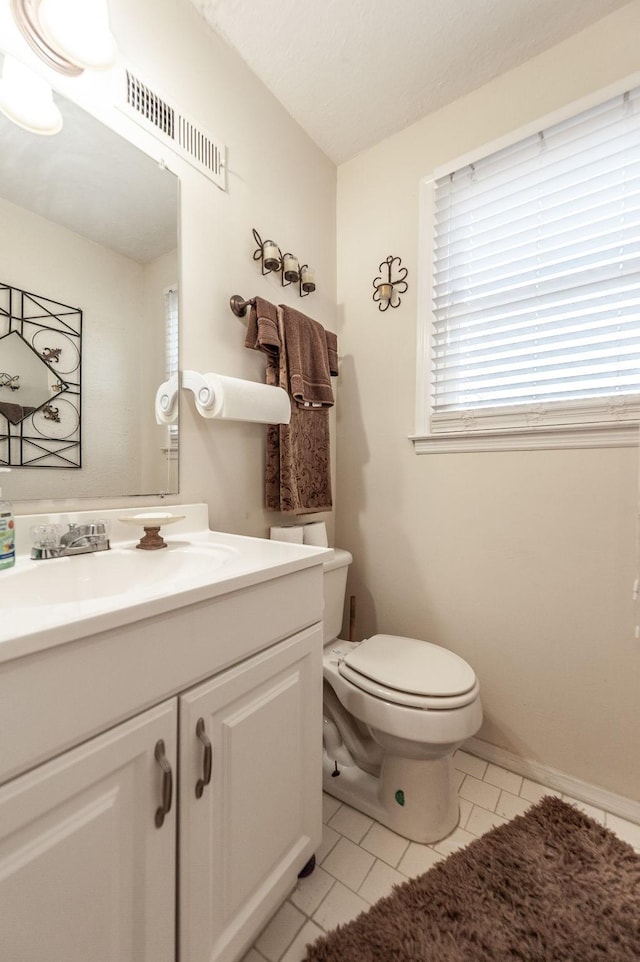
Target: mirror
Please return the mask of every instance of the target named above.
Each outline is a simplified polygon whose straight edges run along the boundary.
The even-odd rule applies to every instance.
[[[12,500],[131,496],[178,492],[178,425],[156,425],[154,407],[156,389],[177,369],[178,183],[176,176],[76,105],[55,94],[65,123],[61,132],[49,138],[27,133],[0,115],[0,427],[0,464],[14,468],[5,489]]]
[[[56,377],[54,372],[45,359],[52,349],[44,348],[45,356],[41,356],[16,330],[0,338],[0,364],[5,370],[0,372],[0,388],[7,388],[12,392],[21,391],[20,396],[4,398],[0,395],[0,413],[13,425],[18,424],[59,395],[68,390],[69,385]]]

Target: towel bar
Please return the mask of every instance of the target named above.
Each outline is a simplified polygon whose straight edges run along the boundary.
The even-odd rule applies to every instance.
[[[230,299],[230,307],[232,312],[238,317],[243,318],[246,314],[246,310],[249,305],[253,306],[255,303],[255,298],[251,298],[247,300],[243,299],[239,294],[233,294]]]

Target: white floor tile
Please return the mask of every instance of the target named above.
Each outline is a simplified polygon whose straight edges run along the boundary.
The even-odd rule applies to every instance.
[[[478,779],[482,779],[487,768],[487,762],[480,759],[461,750],[455,751],[453,762],[454,768],[467,774],[472,775]]]
[[[366,901],[341,883],[337,881],[314,914],[313,919],[323,930],[328,931],[341,924],[345,924],[370,907]]]
[[[342,837],[333,848],[323,863],[323,868],[342,883],[356,892],[374,863],[374,856],[365,851],[349,839]]]
[[[574,806],[596,821],[603,825],[606,825],[606,818],[604,810],[593,806],[571,797],[572,796],[564,795],[561,797],[569,804]]]
[[[384,897],[390,894],[394,885],[406,882],[406,878],[396,870],[381,860],[376,860],[370,871],[361,885],[358,890],[358,894],[367,901],[372,904]]]
[[[496,808],[496,813],[508,819],[522,814],[531,806],[532,802],[523,797],[517,796],[502,790]]]
[[[323,823],[328,823],[329,821],[341,806],[341,802],[336,799],[325,792],[324,791],[322,799]]]
[[[317,864],[321,864],[340,838],[339,834],[328,826],[324,824],[322,834],[322,840],[320,845],[316,852],[316,858]]]
[[[315,942],[317,938],[324,934],[322,929],[312,921],[307,921],[283,957],[281,962],[300,962],[306,954],[306,946],[311,943]]]
[[[459,796],[490,811],[494,811],[500,795],[500,789],[497,787],[480,780],[471,775],[467,775],[459,790]]]
[[[407,877],[412,878],[422,874],[427,871],[434,865],[443,858],[442,854],[437,852],[431,847],[417,843],[411,841],[406,852],[397,867],[400,872]]]
[[[451,835],[432,846],[411,842],[327,794],[323,794],[323,838],[316,855],[318,865],[312,874],[298,882],[293,892],[262,932],[242,962],[299,962],[305,956],[305,947],[321,934],[349,921],[392,890],[393,885],[426,872],[437,863],[495,826],[523,813],[546,794],[562,797],[608,827],[640,852],[640,826],[571,798],[530,779],[524,778],[496,765],[489,764],[461,750],[454,757],[454,777],[458,790],[461,822]]]
[[[474,835],[464,829],[458,828],[444,839],[434,844],[434,849],[438,852],[444,855],[448,855],[457,850],[463,847],[475,839]]]
[[[256,941],[255,946],[265,957],[270,962],[279,962],[282,956],[306,921],[304,915],[294,906],[289,902],[285,902],[273,917]]]
[[[334,876],[329,875],[321,866],[316,866],[313,872],[304,879],[299,879],[295,889],[290,897],[290,901],[307,916],[311,916],[335,882]]]
[[[507,823],[508,819],[499,815],[494,812],[490,812],[478,806],[473,806],[472,811],[466,823],[465,827],[466,831],[476,836],[480,836],[498,825]]]
[[[618,816],[606,813],[606,826],[622,839],[632,845],[636,851],[640,852],[640,825],[628,821]]]
[[[376,822],[371,827],[361,842],[361,847],[386,862],[393,867],[397,867],[398,863],[409,845],[409,841]]]
[[[367,816],[345,804],[343,804],[338,810],[328,823],[331,828],[358,844],[360,843],[367,832],[373,824],[373,819]]]
[[[489,764],[484,776],[484,781],[501,789],[510,792],[515,795],[519,794],[523,781],[522,777],[493,764]]]
[[[522,786],[520,790],[520,795],[529,801],[535,803],[541,800],[544,796],[549,795],[561,797],[560,793],[534,781],[524,778]]]

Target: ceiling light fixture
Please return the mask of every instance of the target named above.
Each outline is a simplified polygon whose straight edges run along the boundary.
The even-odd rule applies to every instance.
[[[109,26],[107,0],[11,0],[11,10],[17,26],[30,47],[44,63],[52,69],[67,76],[78,76],[86,69],[107,69],[115,63],[117,56],[117,47]]]
[[[4,60],[0,85],[0,111],[13,122],[24,129],[33,133],[49,135],[56,134],[61,130],[63,123],[62,115],[53,100],[53,93],[50,85],[18,60],[7,55]]]

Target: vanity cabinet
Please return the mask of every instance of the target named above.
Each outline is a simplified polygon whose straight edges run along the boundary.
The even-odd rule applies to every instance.
[[[321,626],[316,622],[165,699],[0,786],[0,959],[21,962],[236,962],[295,884],[296,875],[319,846],[321,830]],[[182,649],[174,667],[186,658],[188,639],[179,633]],[[135,640],[133,635],[131,670],[142,669],[135,651]],[[209,647],[216,648],[216,632],[209,632]],[[157,655],[162,635],[158,624],[155,638]]]
[[[0,788],[0,959],[15,962],[174,962],[175,805],[166,815],[161,829],[155,826],[162,772],[155,756],[155,745],[163,742],[163,752],[174,773],[176,764],[177,703],[173,700],[145,712]]]
[[[294,637],[180,696],[180,745],[179,918],[180,962],[230,962],[240,957],[291,888],[297,874],[318,847],[321,822],[321,744],[321,633],[316,627]]]

